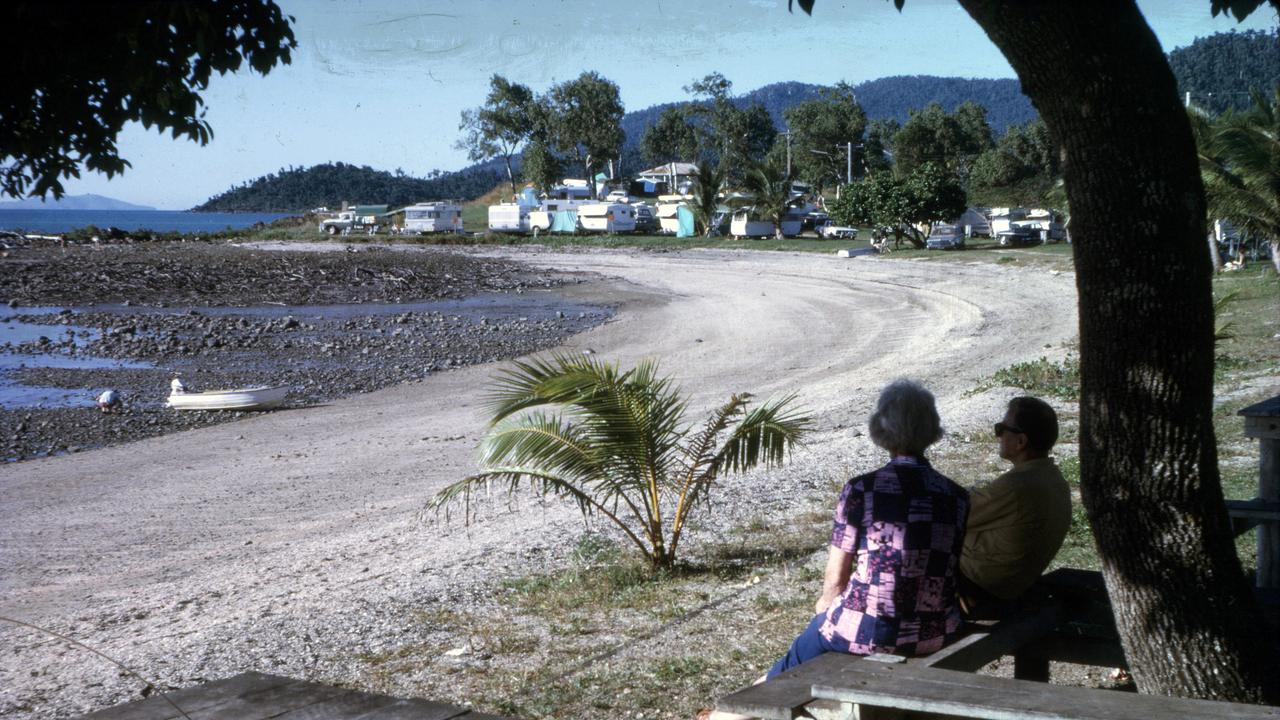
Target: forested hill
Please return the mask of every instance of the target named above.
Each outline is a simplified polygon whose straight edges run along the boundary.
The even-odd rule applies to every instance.
[[[419,178],[342,163],[331,163],[305,168],[287,168],[236,186],[212,198],[193,210],[204,212],[296,212],[319,206],[336,207],[343,201],[399,206],[418,202],[449,198],[472,199],[490,190],[505,177],[499,161],[491,161],[429,178]],[[949,111],[968,99],[988,107],[988,120],[998,133],[1009,125],[1029,121],[1036,116],[1027,98],[1021,94],[1017,80],[970,79],[916,76],[885,78],[856,85],[854,92],[871,118],[894,118],[905,122],[909,109],[918,109],[936,101]],[[823,86],[797,82],[771,84],[740,96],[735,102],[744,106],[757,101],[766,107],[779,127],[784,127],[782,114],[787,108],[816,97]],[[641,169],[637,143],[645,130],[669,104],[649,107],[625,114],[621,125],[626,133],[623,167],[630,171]]]
[[[417,178],[337,162],[304,169],[289,168],[229,189],[198,207],[196,211],[265,211],[293,212],[319,206],[337,206],[343,201],[398,205],[447,198],[473,199],[492,189],[504,176],[500,159],[427,178]],[[1221,33],[1197,40],[1188,47],[1176,49],[1168,56],[1181,92],[1191,91],[1193,103],[1217,114],[1228,107],[1247,107],[1250,87],[1269,93],[1280,80],[1280,35],[1274,30]],[[937,101],[948,112],[967,100],[986,107],[988,123],[998,135],[1008,127],[1034,119],[1037,115],[1015,79],[973,79],[927,76],[899,76],[867,81],[853,87],[854,94],[870,119],[906,120],[909,112]],[[762,87],[734,99],[742,107],[758,101],[769,111],[779,129],[784,127],[782,113],[788,108],[818,96],[822,86],[798,82],[780,82]],[[678,103],[669,103],[632,111],[625,115],[621,123],[626,135],[621,166],[630,174],[644,166],[638,151],[639,139],[664,109]]]
[[[401,206],[435,199],[458,198],[471,199],[491,190],[503,177],[494,166],[473,166],[454,173],[437,173],[431,178],[418,178],[338,162],[319,165],[308,168],[289,168],[231,188],[192,210],[199,212],[297,212],[320,206],[339,207],[343,201]]]
[[[862,83],[853,87],[854,95],[870,119],[894,119],[905,123],[910,110],[922,108],[935,101],[949,112],[968,100],[986,107],[988,122],[997,134],[1002,134],[1008,126],[1029,122],[1037,116],[1028,98],[1021,93],[1019,81],[1012,79],[975,79],[928,76],[895,76]],[[779,128],[785,127],[783,116],[785,110],[800,103],[817,98],[824,86],[797,82],[783,82],[767,85],[736,98],[734,103],[742,107],[758,102],[766,108]],[[663,110],[679,103],[666,103],[627,113],[621,122],[627,138],[624,150],[636,149],[645,129],[657,120]]]
[[[1180,94],[1190,92],[1192,104],[1217,114],[1231,108],[1242,109],[1251,105],[1250,89],[1256,89],[1268,98],[1280,82],[1280,30],[1274,29],[1270,32],[1255,31],[1220,33],[1194,41],[1190,46],[1176,49],[1169,54],[1169,62],[1177,80]]]

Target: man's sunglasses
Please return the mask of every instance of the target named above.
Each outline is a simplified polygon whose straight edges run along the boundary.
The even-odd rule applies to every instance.
[[[1025,432],[1015,427],[1002,422],[997,422],[994,426],[994,433],[997,438],[1001,437],[1006,432],[1011,432],[1021,434],[1025,434]]]

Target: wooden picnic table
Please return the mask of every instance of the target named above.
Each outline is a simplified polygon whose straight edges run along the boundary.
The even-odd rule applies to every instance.
[[[80,720],[180,720],[185,717],[197,720],[368,720],[502,720],[495,716],[474,712],[469,709],[418,699],[407,699],[357,691],[257,672],[247,672],[232,677],[105,709],[83,716]]]
[[[1119,692],[996,677],[901,662],[879,662],[851,655],[827,654],[809,662],[813,697],[838,702],[845,710],[844,717],[868,720],[903,717],[902,712],[986,720],[1150,720],[1157,718],[1195,718],[1199,720],[1280,720],[1280,707],[1264,706]]]
[[[846,720],[857,703],[860,720],[898,716],[877,714],[877,708],[977,718],[1076,718],[1088,720],[1151,720],[1156,717],[1251,718],[1280,718],[1280,708],[1164,698],[1048,684],[1050,661],[1127,669],[1101,573],[1063,568],[1044,576],[1014,614],[1001,620],[969,622],[966,634],[939,652],[913,659],[889,655],[856,656],[832,653],[800,665],[771,680],[739,690],[717,701],[717,709],[770,720],[792,720],[806,717],[821,720]],[[975,675],[977,669],[1008,655],[1014,659],[1014,679]]]

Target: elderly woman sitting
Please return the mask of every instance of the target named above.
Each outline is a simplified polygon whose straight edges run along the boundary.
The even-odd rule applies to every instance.
[[[771,677],[825,653],[924,655],[938,650],[955,639],[962,623],[956,592],[956,581],[968,510],[968,492],[932,468],[923,454],[943,433],[932,394],[917,383],[899,379],[883,389],[869,423],[870,439],[891,454],[889,464],[846,482],[837,504],[822,593],[815,606],[816,615],[766,677]]]

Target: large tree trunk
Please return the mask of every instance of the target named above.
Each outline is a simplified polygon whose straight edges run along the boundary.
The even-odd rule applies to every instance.
[[[1094,533],[1126,654],[1142,692],[1254,702],[1278,701],[1275,653],[1236,555],[1219,480],[1212,415],[1213,329],[1209,260],[1204,250],[1204,199],[1190,126],[1176,96],[1175,81],[1156,39],[1131,0],[1084,2],[1032,2],[959,0],[1006,56],[1063,152],[1079,298],[1082,389],[1080,442],[1082,495]],[[1208,14],[1208,3],[1201,0],[1196,9]]]

